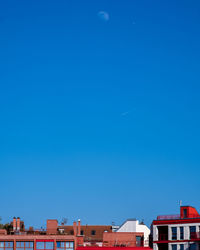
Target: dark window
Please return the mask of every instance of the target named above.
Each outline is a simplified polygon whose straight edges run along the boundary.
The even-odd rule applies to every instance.
[[[92,230],[91,233],[91,235],[96,235],[96,231],[94,230]]]
[[[191,239],[195,239],[196,237],[196,226],[190,226],[190,237]]]
[[[190,243],[189,250],[196,250],[197,249],[197,245],[195,243],[192,243],[191,245]]]
[[[72,231],[71,229],[70,234],[73,235],[74,233],[73,229]]]
[[[184,227],[180,227],[180,240],[183,240],[184,238]]]
[[[170,228],[172,229],[172,240],[177,240],[177,228],[175,227]]]
[[[184,250],[184,244],[180,244],[180,250]]]
[[[183,209],[183,217],[186,218],[187,218],[187,209]]]
[[[136,245],[137,247],[141,247],[142,245],[142,237],[140,236],[136,236]]]
[[[81,235],[84,235],[84,231],[82,229],[81,231]]]
[[[172,245],[172,250],[177,250],[177,245],[175,244]]]

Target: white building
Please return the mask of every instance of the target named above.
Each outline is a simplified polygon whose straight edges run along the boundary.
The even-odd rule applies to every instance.
[[[190,206],[182,206],[180,209],[180,215],[176,215],[158,216],[157,219],[153,221],[153,250],[200,250],[200,216],[196,210],[196,209]]]
[[[138,232],[144,233],[144,246],[147,247],[149,246],[149,241],[150,229],[142,222],[143,223],[139,223],[139,221],[135,219],[127,219],[119,228],[116,232],[136,232],[140,233]]]

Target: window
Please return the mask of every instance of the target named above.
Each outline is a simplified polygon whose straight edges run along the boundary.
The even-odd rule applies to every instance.
[[[57,250],[65,250],[70,249],[70,250],[74,248],[74,242],[66,242],[62,241],[58,241],[56,242]]]
[[[45,242],[45,249],[54,249],[54,242]]]
[[[188,227],[190,228],[190,239],[195,239],[196,237],[196,226],[192,226]]]
[[[70,234],[73,235],[74,233],[73,229],[72,231],[71,229]]]
[[[183,209],[183,218],[187,218],[187,209]]]
[[[81,231],[81,235],[84,235],[84,231],[82,229]]]
[[[37,242],[36,245],[36,249],[45,249],[45,242]]]
[[[7,242],[9,241],[5,242],[7,241],[4,241],[0,242],[0,250],[13,250],[13,242],[11,241]]]
[[[177,240],[177,228],[175,227],[173,227],[171,228],[172,232],[172,240]]]
[[[94,230],[92,230],[91,233],[91,235],[96,235],[96,231]]]
[[[172,245],[172,250],[177,250],[177,245],[175,244]]]
[[[16,250],[33,250],[34,246],[33,242],[27,241],[28,242],[18,241],[16,243]]]
[[[39,241],[37,242],[36,243],[36,249],[41,250],[39,249],[44,250],[48,249],[49,250],[53,250],[54,248],[54,242],[50,241]]]
[[[137,247],[141,247],[142,245],[142,237],[140,236],[136,236],[136,245]]]
[[[175,244],[172,245],[172,250],[177,250],[177,245]]]
[[[184,227],[180,227],[180,240],[183,240],[184,238]]]
[[[180,244],[180,250],[184,250],[184,244]]]
[[[192,243],[191,245],[190,243],[189,250],[196,250],[197,249],[197,245],[195,243]]]

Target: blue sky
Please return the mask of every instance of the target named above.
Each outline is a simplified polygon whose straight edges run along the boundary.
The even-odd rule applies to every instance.
[[[178,213],[178,201],[182,200],[184,205],[193,205],[200,211],[199,191],[200,139],[200,85],[200,2],[196,0],[166,0],[161,1],[151,0],[65,0],[17,1],[9,0],[0,2],[0,126],[1,216],[4,222],[11,220],[13,216],[19,216],[24,219],[26,225],[43,226],[47,218],[68,218],[69,223],[79,218],[86,224],[110,224],[113,220],[117,225],[127,218],[143,219],[148,225],[159,214]]]

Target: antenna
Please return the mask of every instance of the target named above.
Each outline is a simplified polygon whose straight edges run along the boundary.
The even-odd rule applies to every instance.
[[[182,205],[182,200],[180,200],[179,202],[180,208]]]

